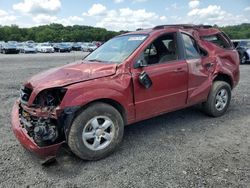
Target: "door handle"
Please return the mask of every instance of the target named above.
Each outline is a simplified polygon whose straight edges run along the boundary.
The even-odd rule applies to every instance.
[[[182,72],[184,71],[183,68],[180,67],[174,70],[175,73]]]

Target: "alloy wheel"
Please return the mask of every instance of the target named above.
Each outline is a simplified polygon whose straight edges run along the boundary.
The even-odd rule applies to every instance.
[[[215,107],[218,111],[222,111],[226,106],[228,102],[228,91],[225,89],[221,89],[217,94],[216,96]]]
[[[93,150],[101,150],[107,147],[112,141],[114,137],[115,129],[114,123],[113,122],[109,117],[105,116],[96,116],[87,122],[87,123],[83,130],[82,135],[82,139],[84,144],[88,149]]]

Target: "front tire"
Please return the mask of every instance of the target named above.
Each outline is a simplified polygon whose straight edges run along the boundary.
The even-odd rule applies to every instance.
[[[122,140],[123,136],[124,129],[124,125],[122,117],[120,113],[113,107],[107,104],[98,102],[92,104],[87,108],[82,111],[74,120],[70,129],[68,137],[68,144],[73,153],[82,159],[87,160],[98,160],[107,156],[113,152],[118,146]]]
[[[203,108],[206,114],[210,115],[208,116],[217,117],[222,116],[227,110],[231,100],[231,86],[227,83],[223,81],[215,81],[212,86],[211,90],[209,94],[208,99],[204,104],[203,102]]]

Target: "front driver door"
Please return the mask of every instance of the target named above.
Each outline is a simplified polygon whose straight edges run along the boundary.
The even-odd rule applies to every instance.
[[[187,96],[188,74],[188,70],[186,61],[180,59],[180,55],[179,51],[177,33],[170,33],[159,37],[144,50],[140,56],[140,60],[146,61],[147,65],[146,67],[134,69],[132,71],[134,87],[134,93],[136,113],[136,119],[139,120],[146,119],[165,112],[174,110],[184,106],[186,104]],[[144,70],[152,81],[152,86],[149,88],[145,88],[139,81],[139,76]]]

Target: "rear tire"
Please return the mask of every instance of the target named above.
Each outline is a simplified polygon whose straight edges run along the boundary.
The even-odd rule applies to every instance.
[[[98,160],[107,156],[111,154],[119,145],[123,138],[124,126],[123,120],[121,114],[113,107],[107,104],[98,102],[92,104],[87,108],[82,111],[74,120],[70,129],[68,137],[68,144],[73,153],[82,159],[87,160]]]
[[[213,84],[209,94],[208,99],[204,104],[203,102],[203,109],[206,114],[213,117],[218,117],[224,115],[227,110],[231,100],[231,88],[229,84],[223,81],[215,81]]]

